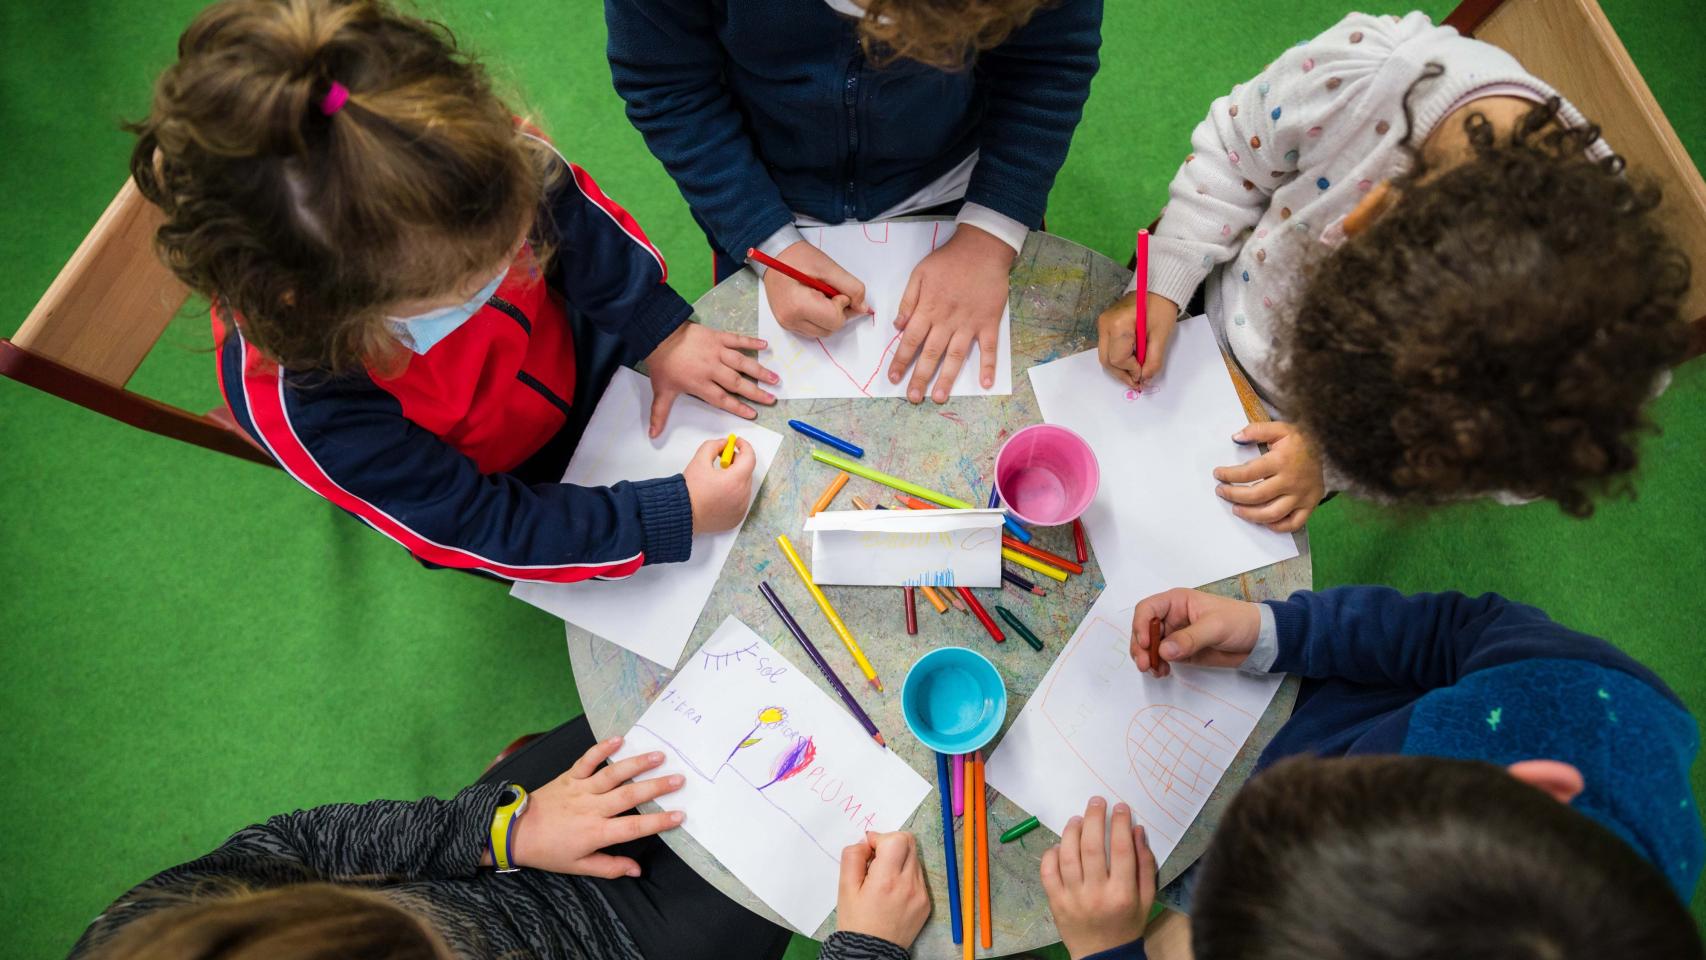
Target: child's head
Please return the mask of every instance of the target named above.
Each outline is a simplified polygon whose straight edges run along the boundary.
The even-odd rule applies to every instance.
[[[1616,835],[1548,794],[1492,764],[1426,757],[1382,756],[1341,759],[1293,758],[1251,779],[1230,805],[1202,862],[1200,881],[1193,893],[1192,944],[1197,960],[1593,960],[1615,958],[1699,959],[1703,948],[1691,918],[1662,875]]]
[[[122,927],[90,954],[100,960],[339,960],[356,957],[382,957],[388,960],[449,960],[453,955],[434,930],[417,916],[376,892],[322,883],[306,883],[256,891],[237,887],[154,907],[154,911]]]
[[[526,138],[478,65],[462,53],[444,27],[395,13],[378,0],[223,0],[199,14],[180,38],[178,59],[157,81],[150,114],[133,128],[139,137],[130,165],[138,186],[168,216],[156,239],[162,255],[184,282],[240,314],[247,339],[287,367],[344,370],[386,355],[394,344],[384,318],[464,301],[500,269],[535,220],[550,169],[544,147]]]
[[[903,58],[949,70],[964,68],[981,51],[998,46],[1052,0],[860,0],[866,12],[858,27],[862,43],[881,62]]]
[[[1364,489],[1395,499],[1426,503],[1503,491],[1555,500],[1572,516],[1591,513],[1590,495],[1637,465],[1636,434],[1648,425],[1642,411],[1664,371],[1684,358],[1689,332],[1678,309],[1689,282],[1688,260],[1665,236],[1654,213],[1658,193],[1623,178],[1621,161],[1586,158],[1598,130],[1560,128],[1557,101],[1535,108],[1503,137],[1478,113],[1467,119],[1468,160],[1433,170],[1417,150],[1415,167],[1392,184],[1394,201],[1375,220],[1310,269],[1280,346],[1277,379],[1282,405],[1317,440],[1325,457]]]

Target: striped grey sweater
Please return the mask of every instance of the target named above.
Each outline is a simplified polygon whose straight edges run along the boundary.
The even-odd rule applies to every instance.
[[[598,880],[533,870],[501,875],[479,865],[502,786],[477,783],[450,800],[390,801],[330,805],[278,816],[237,832],[214,852],[158,874],[125,894],[97,918],[72,949],[71,958],[84,958],[129,923],[157,909],[182,902],[181,895],[214,878],[240,881],[253,889],[323,881],[359,884],[374,889],[425,915],[458,956],[469,958],[528,957],[570,960],[643,960],[634,942],[598,889]],[[892,943],[863,935],[836,933],[824,945],[822,960],[906,960],[909,952]]]

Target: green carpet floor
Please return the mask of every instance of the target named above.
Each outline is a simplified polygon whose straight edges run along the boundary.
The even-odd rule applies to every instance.
[[[92,917],[133,882],[211,848],[235,828],[277,812],[335,801],[453,793],[511,738],[580,712],[557,621],[470,577],[424,571],[400,550],[275,472],[150,436],[4,380],[0,384],[0,699],[0,913],[10,925],[0,955],[61,956]],[[1655,407],[1662,432],[1647,443],[1637,499],[1606,504],[1590,522],[1568,521],[1553,508],[1472,506],[1410,516],[1335,500],[1311,523],[1317,585],[1380,581],[1410,590],[1494,590],[1543,606],[1564,622],[1608,637],[1654,667],[1698,711],[1706,711],[1706,666],[1697,643],[1706,617],[1702,451],[1706,451],[1706,363],[1693,364]],[[167,63],[198,0],[105,3],[14,0],[0,5],[0,317],[0,333],[13,331],[124,179],[130,140],[116,125],[145,111],[152,77]],[[1343,0],[1258,5],[1217,0],[1109,0],[1102,71],[1048,211],[1051,229],[1124,260],[1134,227],[1157,211],[1193,126],[1212,98],[1259,69],[1285,46],[1336,21]],[[523,98],[561,145],[639,218],[674,266],[672,281],[690,299],[706,289],[709,258],[677,192],[624,118],[603,58],[603,24],[596,0],[427,0],[421,8],[451,24]],[[1706,159],[1706,100],[1699,96],[1706,9],[1698,0],[1602,0],[1693,157]],[[198,410],[219,402],[203,315],[175,323],[132,387]],[[1375,12],[1405,10],[1396,0],[1375,0]],[[1422,5],[1438,17],[1450,2]],[[791,956],[816,954],[801,940]]]

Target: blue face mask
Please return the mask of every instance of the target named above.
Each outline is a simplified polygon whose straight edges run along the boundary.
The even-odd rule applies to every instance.
[[[391,329],[400,340],[414,352],[422,355],[472,317],[494,294],[509,271],[507,267],[465,303],[405,318],[390,318]]]

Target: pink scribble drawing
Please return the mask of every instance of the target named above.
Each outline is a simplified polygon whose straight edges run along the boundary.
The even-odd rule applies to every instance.
[[[772,779],[756,789],[762,791],[776,783],[789,779],[808,768],[816,755],[816,745],[810,736],[796,739],[795,744],[779,756],[772,769],[773,774]]]

